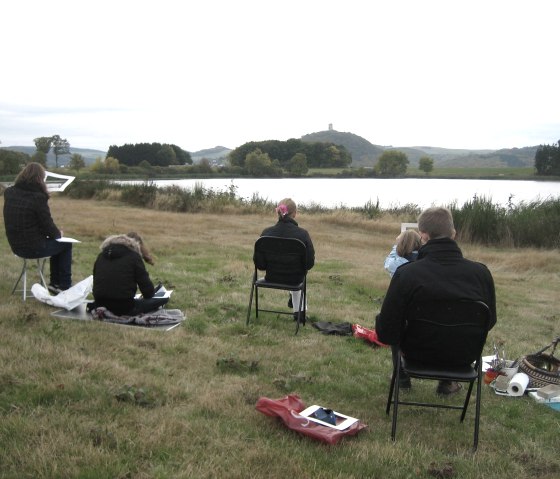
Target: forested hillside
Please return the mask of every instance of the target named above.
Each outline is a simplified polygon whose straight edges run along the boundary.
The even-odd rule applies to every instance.
[[[373,167],[382,152],[389,149],[396,149],[406,154],[411,166],[417,166],[420,158],[426,156],[432,158],[435,166],[446,167],[533,167],[537,146],[494,150],[484,150],[450,149],[428,146],[403,147],[374,145],[364,138],[349,132],[340,132],[333,130],[327,130],[302,136],[302,141],[318,141],[331,142],[345,147],[352,155],[352,167]]]
[[[373,166],[384,150],[384,148],[373,144],[361,137],[352,133],[340,132],[333,130],[324,131],[308,134],[301,137],[301,140],[305,142],[328,142],[343,146],[352,154],[352,166]]]

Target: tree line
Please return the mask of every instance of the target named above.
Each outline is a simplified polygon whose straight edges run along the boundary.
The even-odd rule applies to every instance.
[[[53,135],[51,136],[39,137],[34,139],[36,149],[35,153],[31,156],[25,153],[3,149],[0,149],[0,174],[12,174],[17,173],[21,170],[22,166],[31,161],[39,163],[46,167],[47,154],[52,150],[55,157],[55,166],[58,167],[58,163],[59,157],[70,153],[70,143],[59,135]]]
[[[163,144],[155,142],[151,143],[125,144],[121,146],[111,145],[107,151],[106,158],[116,158],[120,164],[130,166],[138,166],[145,162],[151,166],[167,166],[192,164],[192,160],[190,153],[173,144]]]
[[[555,144],[549,145],[540,145],[537,149],[535,156],[535,167],[537,175],[548,176],[560,176],[560,139],[555,146]]]
[[[281,177],[286,173],[293,176],[302,176],[308,173],[309,168],[346,168],[351,166],[352,160],[351,154],[344,146],[326,142],[307,142],[297,139],[290,139],[286,141],[270,140],[258,142],[248,142],[230,152],[228,157],[229,165],[218,170],[223,174],[245,175],[257,177]],[[211,174],[216,171],[207,160],[194,166],[190,153],[173,144],[152,143],[110,145],[105,158],[98,158],[90,168],[93,173],[121,173],[128,167],[167,167],[191,165],[192,174]],[[33,155],[0,148],[0,174],[17,174],[26,163],[33,161],[46,165],[47,154],[52,150],[54,154],[56,168],[60,156],[70,154],[70,143],[59,135],[34,138],[36,151]],[[368,170],[361,168],[354,173],[354,169],[347,170],[351,175],[366,176],[397,177],[406,175],[409,162],[407,155],[403,152],[396,149],[383,151],[375,164]],[[538,176],[560,176],[560,140],[555,144],[538,146],[535,156],[535,171]],[[81,154],[72,154],[67,168],[78,171],[87,166]],[[426,156],[419,159],[418,168],[427,175],[434,169],[434,160]]]
[[[229,152],[229,162],[231,167],[240,169],[247,174],[255,176],[280,176],[283,170],[295,175],[307,174],[308,168],[341,168],[349,166],[352,161],[351,155],[344,146],[331,143],[321,142],[308,143],[298,139],[290,139],[286,141],[271,140],[256,142],[249,142]]]

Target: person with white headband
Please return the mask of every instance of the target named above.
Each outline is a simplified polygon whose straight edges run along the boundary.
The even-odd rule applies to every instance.
[[[290,198],[286,198],[280,201],[276,209],[278,220],[276,224],[263,230],[261,236],[274,236],[286,238],[295,238],[300,240],[306,245],[307,262],[306,266],[308,271],[313,268],[315,261],[315,250],[309,233],[304,229],[299,226],[295,219],[297,212],[297,207],[295,202]],[[290,293],[288,304],[294,310],[294,320],[297,320],[298,310],[301,292],[295,291]],[[296,274],[290,275],[289,273],[283,278],[283,282],[288,284],[301,282],[303,278],[300,277]],[[307,309],[307,298],[304,298],[305,312]],[[301,321],[305,325],[305,316]]]

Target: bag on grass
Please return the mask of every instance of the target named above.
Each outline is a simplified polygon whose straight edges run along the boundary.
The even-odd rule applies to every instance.
[[[302,434],[332,445],[336,444],[345,436],[352,436],[368,426],[358,421],[346,429],[339,430],[328,427],[309,420],[309,418],[297,414],[307,408],[298,395],[289,395],[283,398],[275,400],[264,397],[259,398],[256,404],[256,410],[270,417],[279,417],[287,427]]]
[[[312,322],[312,327],[319,330],[324,334],[329,335],[341,335],[352,336],[352,327],[351,323],[346,322],[342,323],[337,323],[322,321]]]
[[[519,363],[519,371],[529,375],[529,388],[541,388],[551,384],[556,385],[560,385],[560,359],[554,356],[555,351],[557,346],[560,342],[560,335],[548,345],[536,353],[526,355],[522,357]],[[553,349],[548,353],[544,352],[551,347]]]
[[[376,346],[386,347],[389,346],[379,341],[376,330],[369,329],[359,325],[360,324],[353,324],[352,327],[354,337],[364,339],[369,342]]]
[[[91,292],[93,287],[93,275],[90,276],[81,281],[68,289],[56,295],[50,295],[49,291],[43,286],[37,283],[33,285],[31,289],[32,293],[37,300],[54,307],[63,308],[69,311],[83,303],[85,303],[88,296]]]

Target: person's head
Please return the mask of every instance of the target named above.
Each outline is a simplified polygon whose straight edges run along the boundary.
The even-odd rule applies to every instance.
[[[126,236],[133,239],[139,244],[142,257],[148,263],[152,265],[154,264],[154,260],[152,256],[149,252],[143,241],[141,236],[136,232],[132,231],[134,232],[129,232]]]
[[[46,186],[45,177],[46,175],[44,167],[40,163],[34,162],[29,162],[24,168],[18,175],[15,180],[15,185],[24,183],[31,184],[35,184],[39,185],[44,192],[48,195],[48,191]]]
[[[296,203],[290,198],[286,198],[281,200],[278,205],[276,209],[279,219],[281,219],[287,216],[293,218],[296,216],[297,208]]]
[[[421,245],[421,239],[419,233],[415,230],[410,229],[405,231],[400,234],[397,240],[397,254],[402,257],[405,257],[409,255],[414,251],[417,251]]]
[[[431,239],[446,238],[454,238],[456,233],[451,212],[449,209],[442,207],[431,207],[422,212],[418,219],[418,227],[422,240],[424,243]]]

